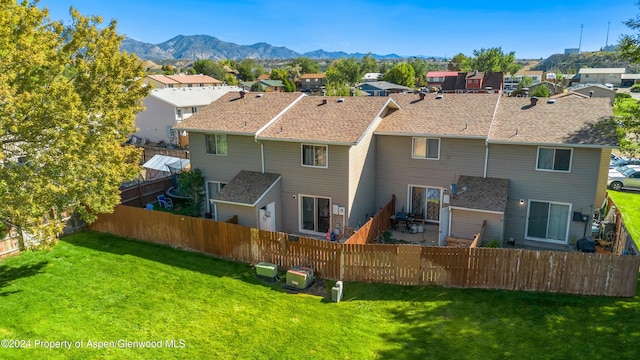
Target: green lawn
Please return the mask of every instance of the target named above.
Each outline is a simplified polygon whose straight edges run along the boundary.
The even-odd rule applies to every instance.
[[[640,249],[640,192],[631,190],[615,191],[609,190],[608,192],[609,196],[614,202],[621,212],[626,227],[637,245]]]
[[[0,262],[0,339],[30,340],[31,349],[10,349],[5,341],[0,351],[0,359],[72,358],[165,359],[560,359],[640,359],[640,295],[633,298],[614,298],[483,290],[469,290],[345,283],[345,300],[336,304],[318,296],[286,293],[280,283],[271,285],[256,279],[250,266],[168,248],[90,232],[84,232],[64,238],[51,252],[27,252]],[[160,349],[123,348],[96,349],[87,347],[89,340],[95,348],[97,342],[118,340],[137,341],[163,341]],[[82,348],[60,349],[35,348],[35,341],[59,341],[82,342]],[[184,348],[168,348],[164,340],[184,340]]]

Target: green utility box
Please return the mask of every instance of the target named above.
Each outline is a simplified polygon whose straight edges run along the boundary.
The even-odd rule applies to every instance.
[[[295,267],[287,271],[286,278],[286,287],[292,289],[299,290],[303,290],[308,288],[315,281],[314,273],[313,269],[305,267]]]
[[[261,279],[274,282],[278,280],[278,274],[277,265],[271,263],[261,262],[255,265],[256,272],[256,276]]]

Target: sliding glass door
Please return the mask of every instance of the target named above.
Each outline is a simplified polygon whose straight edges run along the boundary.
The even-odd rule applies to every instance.
[[[300,201],[301,231],[303,231],[324,234],[330,231],[330,199],[321,197],[302,195]]]

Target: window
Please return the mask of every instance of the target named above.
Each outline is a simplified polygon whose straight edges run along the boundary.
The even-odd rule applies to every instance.
[[[193,112],[194,114],[198,112],[198,107],[192,107],[191,110],[192,114]]]
[[[299,204],[300,208],[299,212],[301,221],[300,224],[300,231],[312,233],[325,234],[329,231],[330,225],[330,214],[331,202],[329,198],[325,198],[313,196],[300,196],[300,200]]]
[[[438,223],[441,207],[441,188],[417,186],[409,185],[409,193],[410,199],[408,208],[409,212],[422,218],[429,222]]]
[[[219,193],[226,184],[221,182],[211,181],[207,181],[207,188],[206,186],[207,193],[207,197],[208,201],[207,208],[208,212],[212,214],[212,219],[217,220],[216,204],[212,200],[215,196],[219,194]]]
[[[439,149],[440,139],[431,138],[427,138],[413,137],[413,147],[412,156],[413,158],[428,159],[439,159]]]
[[[176,109],[176,118],[180,120],[182,120],[183,115],[182,114],[182,109]]]
[[[227,138],[226,134],[207,134],[206,137],[207,148],[207,152],[211,154],[224,155],[228,155],[227,144]]]
[[[535,201],[533,200],[529,202],[527,221],[526,237],[530,239],[560,242],[566,243],[569,227],[569,214],[571,213],[570,204],[548,202],[542,201]]]
[[[174,88],[174,85],[172,84],[168,84],[167,87],[170,88]]]
[[[302,145],[302,166],[321,167],[327,167],[328,146],[324,145]]]
[[[554,171],[569,172],[571,167],[572,149],[550,148],[538,147],[537,170]]]

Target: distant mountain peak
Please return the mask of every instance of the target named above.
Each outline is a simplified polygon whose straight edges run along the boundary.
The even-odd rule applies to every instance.
[[[279,46],[274,46],[265,42],[260,42],[250,45],[241,45],[223,41],[213,36],[207,35],[178,35],[166,41],[158,44],[146,43],[129,38],[125,38],[120,49],[135,54],[142,59],[149,60],[174,60],[183,59],[187,60],[206,59],[218,60],[227,59],[256,59],[260,60],[273,59],[290,59],[304,57],[315,59],[328,59],[346,57],[361,58],[367,54],[357,53],[349,54],[345,52],[329,52],[321,49],[301,54],[287,48]],[[383,55],[371,54],[375,59],[385,59],[402,58],[395,54]]]

